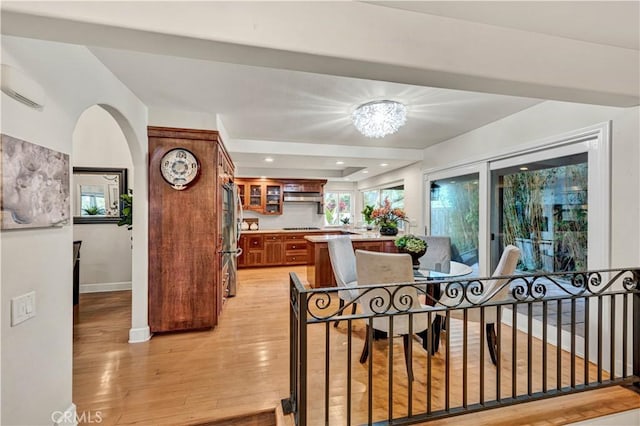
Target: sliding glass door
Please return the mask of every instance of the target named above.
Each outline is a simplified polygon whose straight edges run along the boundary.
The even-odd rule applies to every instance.
[[[492,197],[492,267],[496,266],[502,250],[507,244],[515,245],[522,251],[518,267],[519,271],[536,272],[555,272],[583,270],[587,268],[588,226],[588,153],[579,153],[566,156],[530,161],[519,161],[515,164],[492,170],[491,178],[493,184]]]
[[[474,173],[466,175],[430,181],[430,218],[431,236],[450,236],[452,245],[452,260],[461,262],[471,266],[477,266],[479,249],[479,173]]]

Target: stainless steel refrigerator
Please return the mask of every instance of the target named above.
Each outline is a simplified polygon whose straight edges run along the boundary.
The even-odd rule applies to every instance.
[[[222,254],[222,263],[223,277],[225,288],[225,295],[229,297],[235,296],[237,292],[237,257],[242,254],[242,249],[238,245],[240,237],[242,220],[242,205],[237,190],[237,186],[232,183],[223,184],[222,226],[221,233],[223,237],[221,256]]]

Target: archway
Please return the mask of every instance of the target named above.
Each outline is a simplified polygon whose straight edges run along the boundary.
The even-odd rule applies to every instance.
[[[133,215],[133,227],[129,234],[124,228],[118,229],[114,233],[125,233],[130,249],[129,263],[131,296],[131,323],[129,331],[129,342],[134,343],[146,341],[151,337],[148,326],[147,309],[147,205],[146,190],[147,186],[146,163],[146,155],[142,144],[138,142],[140,135],[136,134],[128,119],[118,109],[106,104],[98,104],[89,107],[79,116],[73,138],[73,154],[84,141],[75,140],[79,129],[83,127],[82,120],[87,120],[87,113],[94,123],[102,123],[102,134],[98,136],[107,144],[98,148],[93,154],[99,156],[102,163],[109,162],[115,167],[120,167],[125,162],[129,168],[129,187],[135,195],[135,215]],[[123,161],[118,156],[128,156],[128,161]],[[99,164],[91,162],[91,167]],[[73,155],[72,161],[77,165]]]

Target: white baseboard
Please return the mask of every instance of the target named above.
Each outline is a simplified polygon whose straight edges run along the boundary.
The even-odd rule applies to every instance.
[[[138,343],[145,342],[151,339],[151,334],[150,329],[147,325],[147,327],[137,328],[131,328],[129,332],[129,343]]]
[[[54,426],[77,426],[77,416],[76,407],[74,403],[70,403],[72,404],[64,411],[56,411],[51,414],[51,419]]]
[[[88,293],[105,292],[115,291],[132,290],[132,285],[131,281],[127,282],[121,282],[101,283],[81,284],[79,287],[79,293]]]

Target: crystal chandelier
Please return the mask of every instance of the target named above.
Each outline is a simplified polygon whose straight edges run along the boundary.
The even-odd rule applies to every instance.
[[[381,138],[387,135],[395,133],[400,127],[406,123],[406,115],[407,109],[403,104],[395,101],[385,100],[374,101],[363,104],[356,108],[352,115],[352,119],[355,126],[364,136],[372,138]]]

